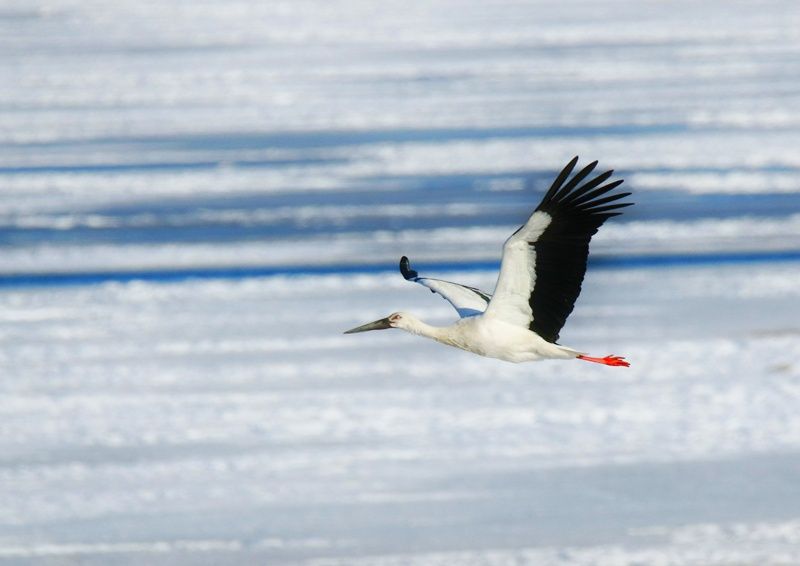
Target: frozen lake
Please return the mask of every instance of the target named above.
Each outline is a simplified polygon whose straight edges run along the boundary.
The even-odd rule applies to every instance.
[[[0,523],[4,534],[0,558],[135,562],[267,563],[325,557],[340,565],[368,555],[365,564],[645,563],[764,564],[767,556],[800,559],[800,499],[798,317],[800,298],[796,264],[763,264],[755,277],[750,266],[598,271],[590,276],[585,295],[562,340],[593,353],[622,352],[634,363],[630,371],[575,363],[503,364],[389,332],[363,338],[340,335],[341,330],[401,307],[446,321],[450,307],[393,274],[358,276],[353,283],[338,276],[8,290],[2,294],[3,383]],[[464,280],[489,287],[491,273],[463,273]]]
[[[800,82],[800,10],[795,1],[723,2],[426,2],[80,2],[0,1],[0,501],[0,562],[53,564],[558,565],[759,565],[800,563]],[[492,290],[502,240],[524,220],[557,170],[575,154],[617,170],[638,204],[605,227],[593,243],[593,265],[561,341],[594,354],[621,353],[633,363],[629,370],[561,362],[515,365],[484,359],[395,332],[343,337],[342,330],[402,308],[441,324],[453,319],[449,305],[394,273],[397,258],[407,253],[420,271]]]

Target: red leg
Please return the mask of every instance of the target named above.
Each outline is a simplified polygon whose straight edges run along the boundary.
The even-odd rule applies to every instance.
[[[611,366],[619,366],[628,367],[630,366],[629,362],[625,361],[625,358],[620,356],[610,355],[606,356],[602,358],[580,355],[576,358],[586,361],[598,363]]]

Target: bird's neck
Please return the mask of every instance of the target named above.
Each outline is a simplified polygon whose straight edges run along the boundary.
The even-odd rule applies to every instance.
[[[440,341],[444,339],[447,327],[441,327],[433,326],[415,318],[407,317],[406,322],[402,329],[412,334],[418,335]]]

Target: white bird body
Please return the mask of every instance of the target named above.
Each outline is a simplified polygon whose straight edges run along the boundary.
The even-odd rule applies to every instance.
[[[429,338],[441,343],[483,356],[516,363],[549,359],[567,359],[574,358],[581,353],[569,348],[548,342],[530,330],[501,320],[489,313],[464,318],[449,326],[439,327],[430,325],[407,313],[401,312],[394,314],[393,328],[398,328],[413,334]]]
[[[421,277],[412,269],[406,256],[400,260],[400,271],[406,279],[424,285],[450,302],[462,318],[450,326],[434,327],[409,314],[400,312],[347,331],[351,333],[390,328],[396,328],[480,355],[516,363],[546,359],[578,359],[615,366],[629,366],[628,362],[619,356],[591,357],[555,342],[578,297],[586,268],[590,239],[607,219],[619,214],[618,210],[633,203],[616,203],[631,193],[607,194],[620,184],[621,180],[602,185],[614,172],[609,171],[583,183],[598,163],[593,162],[568,179],[577,162],[576,156],[559,174],[537,208],[525,223],[504,244],[500,272],[493,296],[475,288],[441,280]]]

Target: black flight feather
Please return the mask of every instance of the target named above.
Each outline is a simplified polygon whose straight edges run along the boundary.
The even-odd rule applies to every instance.
[[[626,193],[607,194],[624,181],[620,180],[598,187],[612,175],[614,171],[607,171],[581,184],[597,165],[595,161],[577,173],[568,183],[564,184],[577,163],[576,157],[561,172],[536,209],[549,215],[551,220],[549,224],[535,241],[529,243],[535,250],[535,282],[529,301],[532,312],[530,329],[549,342],[555,342],[573,308],[580,291],[586,268],[591,238],[608,218],[618,215],[615,211],[634,204],[630,202],[614,202],[631,195]]]

